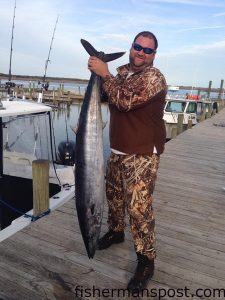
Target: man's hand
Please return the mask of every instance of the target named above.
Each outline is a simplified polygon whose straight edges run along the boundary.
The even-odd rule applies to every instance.
[[[107,63],[104,62],[98,58],[93,56],[91,56],[88,61],[88,69],[93,72],[97,75],[104,79],[105,77],[110,76],[110,72],[109,72]]]

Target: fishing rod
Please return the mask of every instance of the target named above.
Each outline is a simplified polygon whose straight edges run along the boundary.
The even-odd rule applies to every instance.
[[[8,79],[8,83],[6,83],[6,85],[8,88],[8,94],[10,94],[10,89],[12,85],[11,80],[12,76],[11,71],[12,58],[13,46],[14,30],[15,26],[15,18],[16,4],[16,0],[15,1],[14,9],[13,22],[12,29],[11,40],[10,55],[9,70]]]
[[[45,88],[48,88],[48,85],[45,84],[46,76],[48,65],[48,64],[50,61],[50,56],[52,48],[52,46],[54,38],[57,25],[59,17],[59,16],[58,14],[54,28],[52,37],[49,50],[47,59],[45,63],[45,68],[44,73],[42,87],[42,91],[44,87]]]

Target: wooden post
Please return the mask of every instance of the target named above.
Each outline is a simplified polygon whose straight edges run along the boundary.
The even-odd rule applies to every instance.
[[[211,117],[211,112],[209,111],[207,111],[205,117],[205,119],[207,119]]]
[[[222,98],[223,90],[224,80],[223,79],[221,80],[220,89],[218,95],[218,99],[221,99]]]
[[[72,103],[71,94],[69,90],[68,93],[68,100],[70,106]]]
[[[52,99],[54,106],[56,103],[55,91],[55,87],[53,87],[52,95]]]
[[[33,216],[37,216],[49,210],[49,161],[47,160],[36,160],[32,162],[33,187]]]
[[[177,129],[175,126],[173,129],[172,127],[171,134],[171,139],[175,138],[177,135]]]
[[[211,89],[212,85],[212,81],[209,81],[209,85],[208,89],[207,98],[210,98]]]
[[[178,118],[177,129],[177,134],[179,134],[183,132],[183,123],[184,115],[182,114],[178,114]]]
[[[188,129],[192,128],[192,120],[190,119],[188,119],[188,123],[187,128]]]
[[[222,110],[221,109],[223,108],[222,100],[219,100],[217,101],[218,105],[218,112]]]
[[[33,89],[29,88],[29,99],[32,99],[33,91]]]
[[[200,116],[200,118],[199,122],[201,122],[205,120],[206,116],[206,108],[204,107]]]
[[[59,87],[56,91],[56,100],[59,108],[60,105],[61,99],[61,93]]]
[[[211,117],[212,117],[213,112],[212,105],[211,105],[208,110],[208,116]]]
[[[212,115],[212,107],[210,104],[207,108],[207,110],[205,116],[206,119],[210,118]]]

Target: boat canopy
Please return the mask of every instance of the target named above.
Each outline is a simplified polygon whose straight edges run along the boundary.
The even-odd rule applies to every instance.
[[[51,107],[45,105],[40,103],[36,103],[29,101],[18,101],[14,100],[12,101],[2,101],[3,109],[0,109],[0,118],[2,117],[17,116],[22,115],[26,115],[38,113],[42,113],[47,112],[52,110]]]

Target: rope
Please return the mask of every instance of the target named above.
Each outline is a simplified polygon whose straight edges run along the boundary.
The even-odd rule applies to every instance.
[[[8,203],[1,199],[1,196],[0,199],[0,203],[1,203],[12,210],[13,211],[25,217],[26,218],[31,218],[31,222],[33,222],[47,215],[52,211],[49,209],[45,212],[44,212],[37,216],[32,215],[25,213],[19,209],[18,209],[14,207]]]

